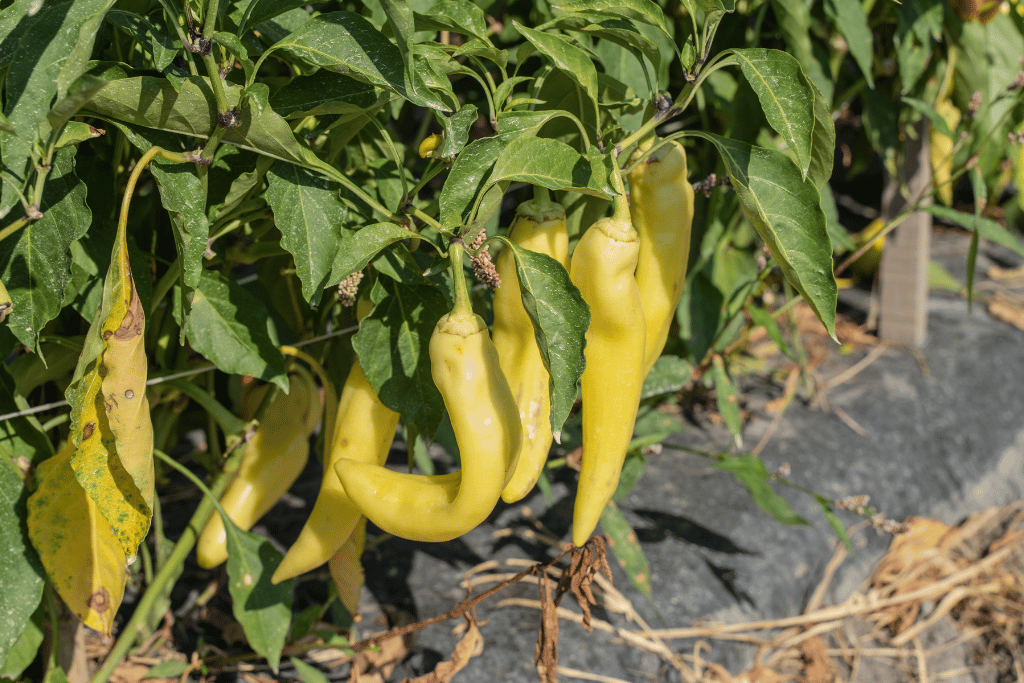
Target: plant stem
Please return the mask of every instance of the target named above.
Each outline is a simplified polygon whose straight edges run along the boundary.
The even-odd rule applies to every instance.
[[[469,296],[462,264],[462,260],[464,252],[464,245],[461,239],[456,239],[449,245],[449,256],[451,263],[451,274],[453,281],[455,303],[451,312],[451,317],[468,317],[473,315],[472,304]]]
[[[229,114],[230,108],[227,101],[222,80],[220,76],[219,66],[211,54],[203,54],[201,57],[207,71],[213,90],[218,111],[218,115],[225,115]]]
[[[34,219],[30,216],[26,215],[16,220],[11,224],[0,230],[0,242],[19,230],[24,227]]]

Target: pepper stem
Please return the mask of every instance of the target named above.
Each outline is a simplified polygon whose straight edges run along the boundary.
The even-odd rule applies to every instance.
[[[548,188],[538,185],[533,185],[533,201],[539,210],[547,210],[552,205]]]
[[[473,315],[472,305],[470,299],[462,265],[465,244],[460,240],[453,240],[449,247],[449,256],[451,263],[451,273],[453,281],[455,301],[451,313],[451,317],[464,317]]]

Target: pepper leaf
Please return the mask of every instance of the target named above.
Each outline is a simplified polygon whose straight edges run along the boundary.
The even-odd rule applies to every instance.
[[[789,525],[810,525],[807,521],[793,511],[786,500],[773,491],[768,482],[768,475],[764,463],[760,458],[750,455],[728,456],[713,466],[729,473],[750,492],[754,502],[760,509],[776,518],[779,522]]]
[[[294,587],[294,580],[290,579],[277,584],[271,583],[271,578],[283,558],[282,554],[273,547],[268,539],[241,529],[226,515],[222,515],[228,552],[227,567],[229,591],[231,595],[233,614],[243,629],[250,646],[259,654],[266,658],[273,671],[277,673],[281,655],[291,622]]]
[[[534,325],[534,333],[542,359],[550,376],[551,412],[551,427],[555,434],[559,433],[576,400],[578,383],[585,366],[583,355],[586,332],[590,323],[590,311],[578,289],[573,285],[565,268],[553,257],[525,249],[511,242],[505,242],[505,248],[513,249],[523,305]]]
[[[522,135],[512,140],[500,153],[488,181],[488,185],[503,181],[519,181],[541,186],[553,190],[571,190],[599,197],[611,197],[617,194],[609,184],[606,167],[602,157],[598,152],[585,157],[565,143],[552,139]]]
[[[610,539],[609,545],[618,562],[633,586],[649,600],[653,600],[650,567],[635,533],[615,503],[610,501],[602,511],[600,522],[603,530]]]
[[[358,355],[364,373],[383,404],[399,413],[429,441],[433,438],[444,413],[443,400],[433,381],[430,370],[429,341],[438,320],[448,311],[449,305],[438,288],[432,285],[411,286],[386,278],[380,278],[370,292],[374,308],[360,323],[360,330],[352,338],[353,347]]]
[[[31,549],[25,531],[27,489],[13,469],[5,464],[0,464],[0,664],[6,661],[8,653],[28,626],[33,613],[41,600],[43,585],[43,571],[35,552]]]
[[[266,198],[274,212],[275,222],[282,234],[281,245],[292,254],[304,297],[313,306],[318,305],[332,271],[332,265],[342,240],[342,225],[348,213],[347,207],[340,199],[338,186],[320,175],[293,164],[278,162],[267,173],[268,186]]]
[[[818,191],[811,182],[804,182],[795,164],[784,154],[700,131],[693,131],[692,135],[704,138],[715,144],[721,154],[743,209],[791,284],[799,291],[834,340],[838,289],[833,273],[832,253]]]
[[[804,74],[799,62],[791,55],[780,50],[756,48],[734,49],[730,54],[735,58],[748,82],[758,97],[767,120],[774,130],[780,134],[794,154],[804,179],[806,179],[811,160],[811,146],[815,122],[814,109],[814,96],[811,84]]]
[[[226,373],[250,375],[277,384],[283,391],[288,390],[285,358],[276,347],[268,327],[269,315],[263,304],[239,285],[215,272],[203,271],[191,305],[191,314],[183,326],[183,332],[194,350],[200,353]]]

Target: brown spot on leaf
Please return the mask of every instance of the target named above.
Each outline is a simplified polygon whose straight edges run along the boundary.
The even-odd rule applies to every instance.
[[[133,390],[131,389],[127,389],[124,393],[124,397],[129,400],[133,399],[135,394]]]
[[[95,422],[90,422],[85,425],[82,431],[82,441],[89,439],[95,430],[96,424]]]
[[[89,609],[99,614],[102,614],[111,608],[111,600],[109,590],[102,585],[90,598],[88,605]]]
[[[128,309],[122,322],[119,328],[113,331],[114,338],[118,340],[128,340],[143,333],[145,322],[145,317],[142,305],[133,281],[132,282],[132,296],[128,305]],[[132,277],[129,273],[129,279]]]

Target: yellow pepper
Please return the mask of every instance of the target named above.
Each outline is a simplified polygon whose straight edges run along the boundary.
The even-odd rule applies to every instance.
[[[646,327],[640,293],[634,276],[640,249],[639,236],[630,221],[628,206],[622,197],[617,197],[613,216],[598,220],[584,233],[576,247],[571,260],[570,276],[590,308],[591,322],[586,335],[586,367],[581,378],[583,438],[581,468],[574,510],[572,537],[574,545],[583,545],[597,526],[602,512],[615,490],[634,427],[643,382]]]
[[[663,349],[685,285],[692,222],[694,210],[694,192],[687,176],[686,152],[678,142],[670,141],[651,154],[629,174],[631,215],[640,243],[636,276],[646,323],[646,339],[644,357],[644,376],[648,373]]]
[[[472,312],[462,272],[463,246],[455,242],[451,247],[456,299],[454,309],[439,320],[431,337],[429,348],[432,376],[448,411],[461,456],[461,470],[445,475],[420,475],[398,472],[376,465],[344,459],[337,462],[335,467],[347,494],[367,518],[387,533],[412,540],[434,542],[450,540],[466,533],[485,520],[514,471],[521,446],[521,431],[516,404],[499,364],[497,353],[483,320]]]
[[[362,514],[346,494],[334,466],[340,460],[345,459],[380,466],[386,461],[400,416],[382,404],[367,379],[356,356],[340,396],[333,434],[329,436],[329,448],[325,455],[321,488],[309,518],[273,575],[272,582],[277,583],[314,569],[331,559],[351,536]],[[369,312],[370,303],[362,300],[358,303],[360,320]]]
[[[929,126],[929,150],[936,196],[945,206],[952,206],[953,198],[953,189],[952,175],[955,140],[937,131],[933,126]],[[955,136],[961,120],[961,114],[958,108],[944,97],[936,105],[936,111],[941,115]]]
[[[442,136],[438,134],[432,134],[424,139],[421,143],[418,149],[418,153],[421,158],[425,158],[429,156],[433,156],[437,150],[441,147],[443,140]]]
[[[278,502],[299,476],[307,463],[310,448],[309,437],[320,422],[322,411],[318,388],[309,372],[297,365],[290,376],[290,393],[279,392],[274,398],[245,452],[237,472],[219,500],[234,524],[247,531]],[[211,569],[227,560],[226,534],[221,516],[215,513],[208,521],[196,544],[197,563],[202,567]],[[271,385],[264,385],[243,391],[240,414],[248,419],[252,417]]]
[[[3,282],[0,280],[0,323],[4,322],[8,314],[12,312],[14,307],[10,296]]]
[[[535,486],[552,444],[552,430],[550,422],[550,376],[544,365],[536,340],[532,322],[523,306],[512,249],[505,249],[498,256],[496,267],[502,283],[494,296],[493,305],[494,316],[493,339],[501,366],[517,404],[522,426],[522,448],[516,469],[501,495],[504,501],[510,503],[520,500]],[[564,209],[557,203],[537,199],[519,205],[515,219],[509,231],[509,238],[520,247],[552,257],[568,267],[568,237]]]

